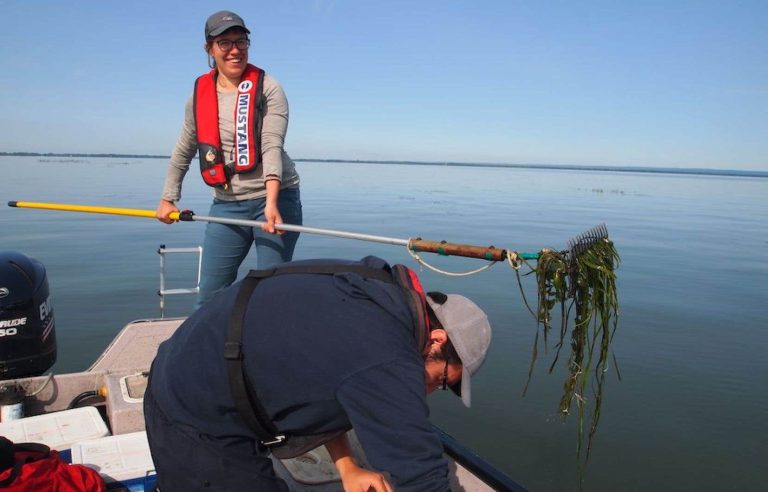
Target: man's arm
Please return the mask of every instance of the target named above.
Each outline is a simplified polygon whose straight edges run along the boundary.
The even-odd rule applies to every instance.
[[[327,442],[325,445],[340,474],[345,492],[368,492],[371,488],[376,492],[393,492],[393,489],[382,474],[364,469],[358,466],[352,454],[350,446],[345,433]]]
[[[426,401],[423,364],[415,357],[411,360],[405,358],[388,361],[358,372],[347,378],[337,391],[337,399],[344,409],[365,452],[366,458],[372,466],[389,473],[390,480],[399,492],[446,492],[450,491],[448,460],[444,457],[442,443],[428,420],[429,410]]]

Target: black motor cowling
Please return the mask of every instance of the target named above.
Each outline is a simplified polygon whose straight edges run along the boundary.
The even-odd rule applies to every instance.
[[[56,362],[56,347],[55,324],[45,267],[38,261],[16,252],[0,252],[0,379],[10,379],[41,375]]]

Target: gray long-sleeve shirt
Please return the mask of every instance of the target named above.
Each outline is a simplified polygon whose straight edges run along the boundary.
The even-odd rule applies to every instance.
[[[299,176],[296,171],[294,163],[283,148],[289,117],[288,103],[284,92],[278,82],[271,75],[265,74],[263,85],[265,104],[265,111],[261,135],[261,163],[251,172],[233,175],[227,189],[214,188],[214,196],[220,200],[231,201],[258,198],[266,195],[265,177],[273,176],[281,181],[281,189],[299,186]],[[181,197],[182,181],[198,151],[192,96],[188,99],[185,109],[185,118],[181,133],[171,156],[167,174],[161,197],[166,200],[177,202]],[[234,108],[237,92],[217,90],[219,114],[219,129],[225,163],[230,164],[234,159]]]

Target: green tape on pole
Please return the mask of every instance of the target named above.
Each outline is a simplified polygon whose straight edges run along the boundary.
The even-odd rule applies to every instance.
[[[538,260],[538,259],[540,255],[539,253],[521,253],[520,252],[519,257],[525,260]]]
[[[441,255],[445,256],[449,256],[448,255],[443,247],[438,247],[436,252]]]

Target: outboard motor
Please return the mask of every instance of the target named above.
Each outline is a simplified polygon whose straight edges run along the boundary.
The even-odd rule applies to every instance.
[[[0,252],[0,380],[40,375],[47,371],[56,361],[55,324],[45,267],[41,263],[22,254],[15,252]]]

